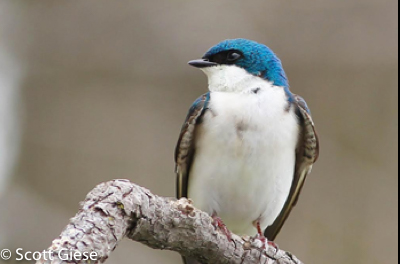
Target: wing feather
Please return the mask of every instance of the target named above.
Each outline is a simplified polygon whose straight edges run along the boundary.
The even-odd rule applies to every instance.
[[[189,176],[190,169],[194,154],[195,149],[194,144],[195,139],[196,129],[202,118],[207,109],[210,97],[210,93],[206,93],[200,97],[195,101],[190,109],[185,121],[182,127],[179,139],[176,147],[175,154],[176,169],[177,179],[177,198],[187,197],[187,193]]]
[[[177,198],[188,197],[188,185],[190,168],[192,163],[195,150],[195,138],[196,130],[198,126],[201,122],[203,116],[207,109],[210,97],[210,93],[207,93],[198,98],[193,104],[189,111],[189,112],[183,125],[181,131],[175,152],[176,171],[177,177]],[[186,264],[200,264],[195,260],[189,258],[182,257],[183,263]]]
[[[296,159],[295,172],[289,197],[281,213],[276,220],[273,225],[269,226],[265,231],[265,235],[270,241],[274,241],[281,230],[292,210],[297,203],[307,177],[311,171],[314,163],[318,160],[319,154],[319,140],[316,132],[314,123],[312,119],[311,114],[306,102],[302,97],[295,95],[296,102],[294,104],[301,128],[300,138],[296,152]]]

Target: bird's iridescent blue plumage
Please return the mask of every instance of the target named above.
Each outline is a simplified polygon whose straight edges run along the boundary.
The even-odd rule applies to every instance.
[[[206,57],[214,55],[224,51],[235,50],[242,52],[244,57],[234,64],[246,70],[250,73],[268,80],[277,86],[283,87],[289,91],[289,84],[288,79],[282,65],[282,62],[270,48],[264,45],[251,40],[243,39],[234,39],[230,40],[226,40],[213,47],[203,56]]]

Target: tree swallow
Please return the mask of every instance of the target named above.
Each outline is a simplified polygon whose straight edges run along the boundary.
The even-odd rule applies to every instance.
[[[304,99],[290,92],[288,80],[281,62],[271,49],[264,45],[245,39],[225,40],[211,48],[202,59],[189,62],[190,65],[200,69],[207,75],[209,92],[199,97],[191,107],[181,131],[175,154],[177,181],[177,198],[187,197],[193,200],[196,207],[222,220],[229,230],[238,235],[263,235],[270,241],[274,241],[296,203],[305,181],[319,155],[319,143],[310,111]],[[185,263],[191,264],[199,263],[190,259],[184,259]]]

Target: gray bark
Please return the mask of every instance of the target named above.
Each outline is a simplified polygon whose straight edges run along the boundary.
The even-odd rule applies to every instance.
[[[190,200],[184,199],[178,200],[156,196],[149,191],[126,180],[116,180],[101,184],[88,194],[87,198],[82,204],[82,208],[51,246],[53,261],[48,257],[37,262],[37,264],[83,263],[104,263],[117,246],[120,241],[126,237],[155,249],[170,250],[198,260],[202,263],[227,264],[302,264],[299,260],[291,254],[267,245],[263,248],[262,243],[258,238],[240,237],[233,234],[231,240],[220,230],[213,225],[213,220],[209,215],[194,208]],[[96,252],[98,257],[96,261],[63,261],[58,258],[58,253],[66,250],[76,252]]]

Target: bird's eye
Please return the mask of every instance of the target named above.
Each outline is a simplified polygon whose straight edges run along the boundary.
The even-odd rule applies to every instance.
[[[227,57],[227,61],[230,62],[234,62],[241,58],[243,56],[240,53],[236,52],[232,52],[228,53]]]

